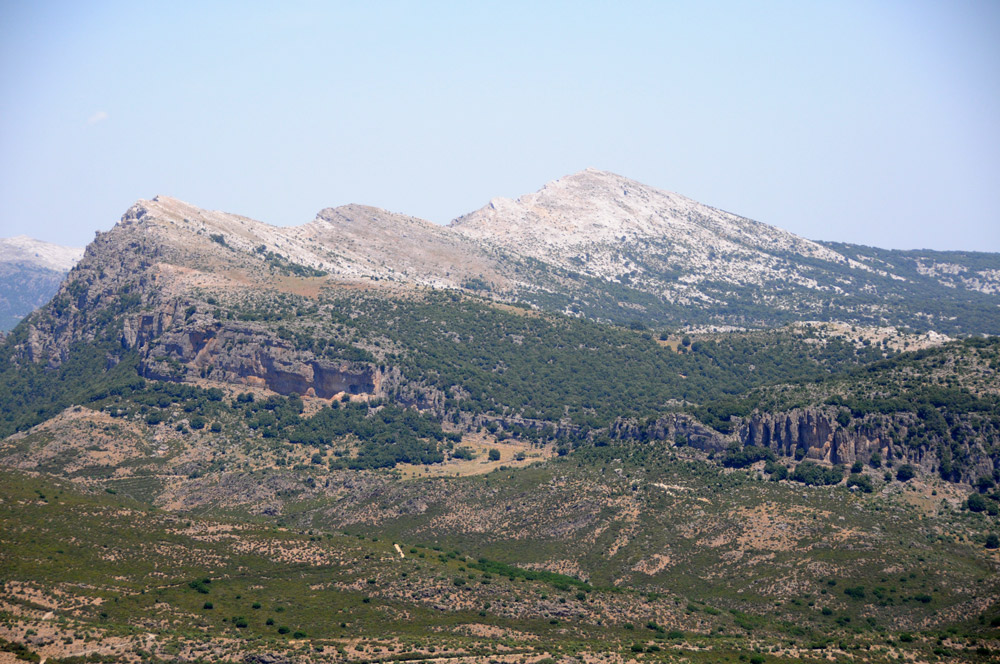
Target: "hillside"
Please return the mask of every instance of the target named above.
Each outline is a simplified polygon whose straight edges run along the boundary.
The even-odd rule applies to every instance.
[[[162,197],[137,202],[111,231],[99,234],[51,300],[16,327],[0,345],[0,651],[58,658],[93,656],[98,661],[409,661],[446,657],[455,661],[626,661],[820,661],[828,658],[984,661],[999,651],[1000,415],[1000,359],[996,337],[953,338],[927,328],[948,306],[965,307],[947,330],[990,331],[989,255],[975,255],[961,272],[962,256],[824,246],[599,172],[585,172],[517,202],[496,203],[504,218],[480,211],[447,228],[362,205],[327,209],[302,226],[283,228]],[[708,245],[733,254],[710,280],[670,282],[699,290],[743,278],[746,298],[721,307],[711,296],[672,301],[649,276],[673,236],[693,259],[683,269],[713,271]],[[846,279],[889,281],[926,294],[924,279],[955,295],[931,315],[923,302],[881,300],[881,313],[845,316],[846,322],[785,322],[816,313],[803,304],[817,293],[830,298],[830,318],[857,309]],[[625,285],[612,245],[632,236],[647,276]],[[752,311],[769,325],[734,331],[712,329]],[[763,297],[781,282],[795,285],[786,310]],[[793,269],[837,281],[842,292],[790,277]],[[601,257],[589,273],[570,259],[578,249]],[[640,198],[643,204],[619,205],[618,195]],[[664,325],[675,314],[686,327]]]

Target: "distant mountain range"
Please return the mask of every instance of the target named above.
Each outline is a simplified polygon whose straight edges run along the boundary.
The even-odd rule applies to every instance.
[[[10,238],[0,238],[0,330],[10,330],[26,315],[49,300],[56,292],[60,283],[67,273],[83,256],[84,249],[67,247],[36,240],[23,235]]]

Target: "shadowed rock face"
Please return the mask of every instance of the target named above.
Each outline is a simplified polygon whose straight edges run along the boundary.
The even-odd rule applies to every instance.
[[[295,394],[315,396],[320,398],[329,399],[341,393],[358,394],[374,394],[376,390],[377,370],[366,366],[361,366],[351,369],[343,365],[333,365],[316,361],[302,364],[299,371],[288,371],[274,367],[273,362],[266,362],[267,371],[260,377],[270,390],[285,395]]]
[[[685,414],[668,414],[645,426],[640,426],[634,419],[621,419],[611,424],[609,432],[612,437],[625,440],[673,442],[678,445],[688,445],[706,452],[721,453],[736,441],[742,445],[770,448],[777,456],[792,457],[800,450],[804,458],[836,464],[850,465],[857,461],[867,464],[876,451],[886,460],[894,459],[917,466],[927,473],[939,473],[942,462],[938,443],[911,445],[900,441],[905,439],[908,428],[916,424],[913,414],[903,413],[884,420],[853,420],[845,427],[836,421],[837,410],[830,408],[804,408],[778,413],[755,413],[743,421],[737,432],[726,436]],[[956,471],[949,477],[954,481],[973,482],[992,473],[993,465],[990,454],[971,431],[962,442],[943,441],[943,445],[964,459],[961,471]]]
[[[792,456],[797,448],[801,448],[807,452],[807,456],[829,460],[834,463],[853,463],[855,455],[849,452],[849,459],[841,458],[849,450],[844,449],[843,431],[835,431],[837,425],[825,413],[812,410],[792,412],[775,416],[758,415],[749,421],[740,433],[743,444],[769,448],[782,455]]]
[[[282,395],[294,394],[330,399],[342,393],[379,395],[385,372],[367,363],[318,359],[311,351],[294,349],[264,328],[244,324],[221,325],[216,323],[205,326],[182,324],[176,329],[161,330],[162,317],[145,316],[131,328],[137,330],[131,337],[143,357],[143,375],[148,378],[163,380],[177,380],[196,376],[226,382],[266,388]],[[151,340],[142,330],[161,331]]]
[[[676,444],[688,445],[708,452],[719,452],[725,450],[730,440],[718,432],[702,424],[690,416],[682,413],[673,413],[663,416],[643,428],[634,419],[619,419],[610,426],[609,433],[613,438],[647,441],[672,441]]]
[[[858,461],[866,464],[876,451],[885,459],[895,458],[920,467],[928,473],[938,472],[942,462],[938,444],[909,445],[898,441],[906,439],[907,428],[915,425],[914,415],[907,413],[901,413],[884,420],[852,420],[846,427],[836,423],[836,409],[806,408],[779,413],[755,413],[745,420],[737,434],[739,442],[746,446],[767,447],[782,456],[794,456],[797,450],[802,450],[807,458],[848,465]],[[950,448],[957,447],[958,453],[970,461],[963,464],[965,470],[956,480],[972,482],[981,476],[992,474],[993,465],[988,452],[975,436],[969,435],[962,442],[942,441]]]

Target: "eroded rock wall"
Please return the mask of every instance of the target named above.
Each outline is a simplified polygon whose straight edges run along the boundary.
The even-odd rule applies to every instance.
[[[961,439],[947,438],[914,444],[907,442],[909,429],[918,425],[914,413],[905,413],[852,419],[845,424],[837,422],[838,408],[804,408],[776,413],[754,413],[743,421],[733,438],[745,446],[752,445],[771,449],[779,456],[795,456],[797,451],[806,458],[851,466],[856,460],[867,464],[876,452],[885,460],[895,459],[919,467],[925,472],[949,475],[948,479],[970,483],[993,472],[994,462],[987,448],[987,441],[977,438],[974,431],[965,431],[959,422],[953,429]],[[959,457],[963,460],[952,473],[942,472],[943,454]]]
[[[160,330],[156,318],[144,317],[132,327],[141,331],[133,336],[143,358],[141,371],[145,377],[160,380],[175,380],[203,378],[269,389],[283,395],[295,394],[329,399],[343,393],[385,396],[386,390],[398,382],[398,373],[387,367],[379,367],[363,362],[318,358],[310,351],[296,349],[261,325],[228,321],[223,323],[209,317],[199,318],[163,331],[145,343],[146,335],[142,330],[148,327],[151,335]]]

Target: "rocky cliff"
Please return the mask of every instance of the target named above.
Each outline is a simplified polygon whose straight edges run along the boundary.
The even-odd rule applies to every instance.
[[[953,420],[951,431],[928,438],[912,434],[925,431],[921,421],[913,413],[898,413],[888,416],[870,416],[862,418],[843,418],[844,411],[834,408],[803,408],[782,412],[770,413],[756,412],[742,422],[735,437],[743,445],[769,448],[780,456],[822,460],[834,464],[850,465],[857,461],[868,464],[873,457],[891,462],[909,463],[928,473],[940,474],[947,479],[970,483],[993,474],[996,462],[989,450],[1000,444],[1000,433],[992,427],[973,429],[968,422]]]
[[[266,225],[230,215],[202,211],[170,198],[136,203],[110,232],[99,234],[46,308],[31,317],[19,352],[20,360],[57,366],[66,360],[76,342],[101,343],[113,365],[124,351],[137,351],[142,375],[157,380],[211,380],[266,388],[281,394],[304,394],[330,399],[342,393],[379,395],[396,380],[394,371],[367,363],[325,359],[280,337],[273,323],[234,320],[213,304],[224,297],[236,303],[263,292],[278,298],[285,291],[307,290],[317,269],[291,262],[284,255],[257,249],[269,242],[279,251],[287,245]],[[296,269],[307,275],[297,277]]]

